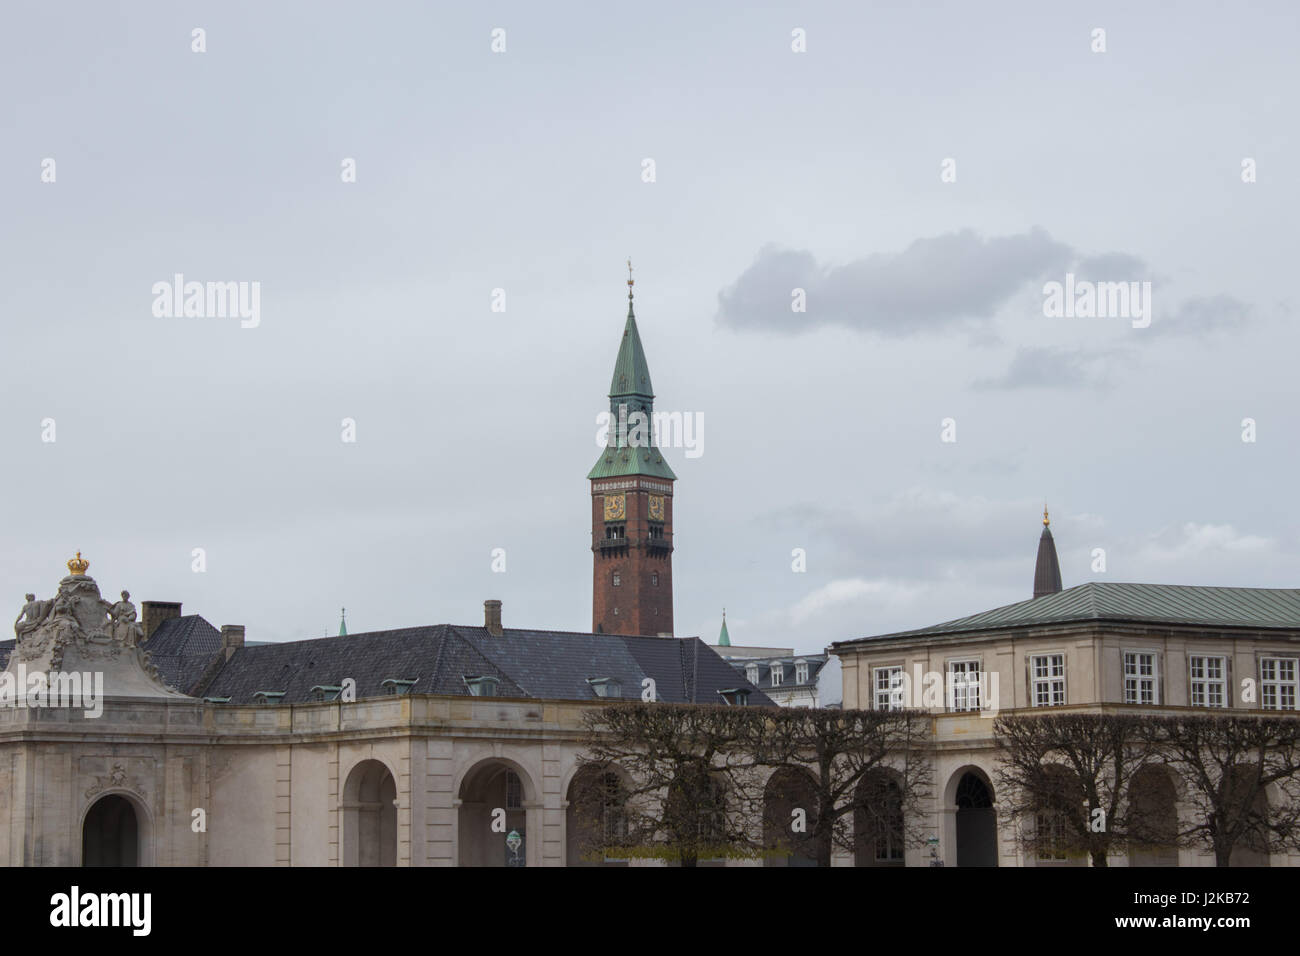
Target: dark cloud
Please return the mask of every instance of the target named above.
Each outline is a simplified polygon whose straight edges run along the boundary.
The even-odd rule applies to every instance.
[[[820,267],[810,252],[766,246],[736,282],[719,295],[718,322],[739,329],[767,329],[792,333],[835,324],[897,337],[940,330],[971,320],[988,319],[1027,283],[1062,271],[1074,257],[1071,249],[1038,228],[1019,235],[983,239],[971,229],[915,241],[900,253],[876,254],[835,267]],[[792,311],[793,289],[806,290],[806,312]]]

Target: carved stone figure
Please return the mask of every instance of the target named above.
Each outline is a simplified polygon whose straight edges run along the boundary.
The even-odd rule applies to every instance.
[[[37,601],[34,594],[28,593],[25,596],[27,601],[14,624],[16,639],[20,642],[29,634],[42,624],[49,613],[52,601]]]
[[[126,647],[135,647],[143,632],[137,621],[137,610],[131,601],[129,592],[124,590],[121,594],[121,600],[110,607],[109,614],[111,621],[110,632],[114,640]]]
[[[75,614],[76,610],[73,599],[61,592],[54,600],[51,615],[48,622],[50,629],[58,643],[65,643],[81,636],[82,632],[81,626]]]

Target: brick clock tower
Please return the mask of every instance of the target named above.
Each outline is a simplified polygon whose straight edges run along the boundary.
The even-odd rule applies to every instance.
[[[671,566],[674,474],[653,441],[653,394],[649,371],[634,316],[629,263],[629,308],[609,392],[611,421],[608,443],[589,475],[592,504],[592,545],[594,569],[593,632],[629,635],[673,635],[673,610]]]

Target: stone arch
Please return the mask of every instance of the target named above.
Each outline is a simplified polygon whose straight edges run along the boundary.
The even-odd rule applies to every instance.
[[[343,865],[356,867],[395,866],[397,853],[397,798],[395,778],[389,767],[382,761],[371,758],[358,762],[347,776],[341,803],[343,814]]]
[[[1245,830],[1233,846],[1228,862],[1228,867],[1253,867],[1270,865],[1270,855],[1267,836],[1267,821],[1269,810],[1269,795],[1266,787],[1260,787],[1254,794],[1250,816]],[[1236,764],[1227,775],[1221,785],[1225,788],[1232,787],[1242,791],[1249,790],[1250,780],[1257,770],[1257,764]],[[1243,802],[1248,797],[1243,791],[1238,802]]]
[[[728,816],[729,795],[725,783],[712,766],[700,761],[694,764],[685,763],[669,785],[664,796],[664,818],[670,822],[666,834],[669,845],[675,850],[677,862],[698,866],[723,866],[729,849]]]
[[[763,866],[792,866],[805,867],[818,865],[818,848],[815,837],[819,809],[815,781],[807,768],[787,766],[777,769],[770,775],[764,787],[763,808]],[[798,832],[794,826],[801,821],[803,830]],[[797,818],[796,811],[803,811]]]
[[[957,769],[951,776],[945,789],[945,807],[953,811],[954,825],[952,835],[956,866],[998,866],[998,839],[994,789],[988,774],[978,766],[968,765]]]
[[[904,866],[906,838],[903,782],[898,772],[879,766],[864,774],[855,791],[854,830],[854,865],[861,867],[877,867]]]
[[[152,822],[148,810],[136,794],[123,788],[101,792],[87,805],[81,819],[81,864],[86,867],[97,866],[126,867],[149,866],[153,863]]]
[[[1043,784],[1032,805],[1032,814],[1026,822],[1028,826],[1024,833],[1029,844],[1030,860],[1036,866],[1088,865],[1089,860],[1088,847],[1080,842],[1079,834],[1086,826],[1084,819],[1088,809],[1083,805],[1083,790],[1078,774],[1063,764],[1051,762],[1042,764]]]
[[[515,761],[500,757],[488,757],[473,764],[462,776],[457,789],[458,841],[458,860],[460,866],[519,867],[528,865],[529,851],[535,849],[535,835],[540,823],[536,786],[527,771]]]
[[[577,767],[568,784],[565,809],[566,865],[572,867],[609,866],[627,866],[628,859],[618,854],[617,848],[625,844],[628,836],[627,793],[626,773],[616,764],[585,764]]]
[[[1179,829],[1178,806],[1179,791],[1177,778],[1166,766],[1153,764],[1144,767],[1131,779],[1128,789],[1128,806],[1130,838],[1128,852],[1130,866],[1179,866],[1177,842]]]

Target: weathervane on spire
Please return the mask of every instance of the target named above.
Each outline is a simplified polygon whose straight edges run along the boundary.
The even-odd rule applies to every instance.
[[[631,300],[633,296],[633,292],[632,287],[634,286],[633,269],[631,261],[629,256],[627,262],[629,278],[628,277],[627,284],[629,288],[629,299]]]
[[[1045,500],[1043,515],[1043,525],[1046,527],[1050,525],[1050,521],[1048,512],[1047,504]]]

